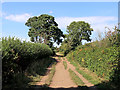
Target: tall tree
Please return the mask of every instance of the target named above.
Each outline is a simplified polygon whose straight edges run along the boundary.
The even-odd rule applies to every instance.
[[[87,23],[83,21],[79,21],[77,22],[73,21],[68,27],[67,25],[68,39],[73,49],[77,46],[83,43],[80,41],[84,40],[91,41],[90,36],[92,33],[90,32],[94,30],[91,28],[90,29],[90,24]]]
[[[55,21],[54,17],[46,14],[43,14],[39,16],[35,16],[31,18],[29,18],[25,24],[26,26],[30,27],[29,30],[28,34],[31,39],[32,42],[37,42],[44,43],[50,46],[51,48],[52,46],[54,41],[55,42],[58,44],[62,42],[61,36],[62,37],[64,36],[62,31],[58,28],[58,25]]]

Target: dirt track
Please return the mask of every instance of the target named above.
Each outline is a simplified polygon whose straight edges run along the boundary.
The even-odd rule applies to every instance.
[[[70,76],[68,70],[64,70],[66,69],[64,68],[62,60],[58,62],[56,66],[56,71],[51,83],[50,87],[53,88],[62,88],[60,87],[64,88],[77,87],[77,85],[72,81]]]
[[[87,80],[80,74],[76,71],[75,67],[71,64],[70,65],[70,61],[69,63],[65,57],[61,57],[60,61],[57,55],[55,58],[58,62],[55,67],[55,73],[52,79],[52,81],[49,87],[52,88],[57,88],[55,89],[60,88],[71,88],[71,87],[75,89],[75,88],[79,88],[78,87],[73,81],[71,78],[68,70],[70,69],[75,72],[75,73],[84,83],[88,88],[89,86],[89,90],[97,90],[97,88],[93,85],[95,84],[92,84]],[[43,77],[40,82],[37,83],[37,85],[45,85],[45,82],[48,78],[49,74],[48,74],[44,76]],[[64,68],[63,61],[66,61],[67,65],[67,69]],[[65,58],[65,60],[62,59]]]

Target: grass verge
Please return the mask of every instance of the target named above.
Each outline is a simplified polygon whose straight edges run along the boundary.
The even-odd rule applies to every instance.
[[[86,68],[80,66],[76,61],[72,60],[67,60],[74,66],[75,66],[77,72],[79,73],[91,83],[94,84],[98,84],[102,82],[102,79],[100,78],[94,73]]]
[[[37,75],[33,76],[35,75],[30,75],[32,76],[27,76],[33,81],[29,82],[29,86],[32,87],[30,86],[36,85],[36,83],[40,81],[42,77],[43,76]]]
[[[62,52],[57,52],[57,55],[64,56],[64,53]]]
[[[89,74],[85,73],[85,71],[81,70],[77,68],[76,67],[76,71],[79,73],[91,83],[93,84],[97,84],[101,82],[100,81],[94,78]]]
[[[70,75],[72,78],[72,79],[76,85],[80,86],[84,86],[84,82],[74,73],[75,72],[70,69],[69,70]]]
[[[63,57],[63,60],[65,60],[65,57]]]
[[[66,61],[63,61],[64,68],[67,69],[67,65]]]
[[[17,88],[32,88],[36,87],[36,83],[40,82],[40,81],[45,74],[46,74],[47,70],[47,68],[51,65],[52,65],[52,69],[50,73],[49,80],[48,82],[51,81],[55,71],[55,64],[57,63],[55,59],[51,57],[48,57],[38,60],[35,61],[27,67],[27,69],[23,72],[18,73],[13,75],[13,77],[11,77],[12,79],[13,80],[8,82],[11,84],[7,85],[6,85],[2,88],[14,88],[12,87]]]
[[[58,60],[61,60],[61,57],[58,57]]]
[[[46,85],[50,86],[49,85],[51,84],[53,76],[54,76],[55,72],[55,68],[56,62],[53,63],[55,64],[53,64],[50,72],[49,75],[48,79],[45,81]]]
[[[35,86],[37,82],[41,82],[40,81],[45,74],[46,74],[47,70],[47,69],[50,65],[54,66],[54,63],[56,63],[54,59],[50,57],[49,58],[45,58],[41,60],[37,61],[36,61],[28,67],[26,71],[27,73],[27,77],[31,79],[32,80],[28,83],[29,85],[29,87],[34,87],[34,84]]]

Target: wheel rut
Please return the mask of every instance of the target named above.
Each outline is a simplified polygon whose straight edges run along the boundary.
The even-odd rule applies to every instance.
[[[72,81],[70,76],[68,70],[65,70],[63,63],[62,59],[61,61],[60,59],[56,66],[56,71],[53,78],[51,83],[50,86],[52,88],[64,88],[77,87],[77,85]]]

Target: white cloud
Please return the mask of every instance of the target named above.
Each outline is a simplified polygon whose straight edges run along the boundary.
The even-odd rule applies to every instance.
[[[18,38],[22,41],[28,41],[26,42],[30,41],[30,37],[24,38],[25,37],[20,37],[22,38]]]
[[[15,15],[10,15],[5,17],[5,19],[18,22],[25,22],[32,16],[30,14],[26,13],[25,14]]]
[[[112,27],[115,25],[111,22],[117,22],[117,17],[109,16],[92,16],[88,17],[58,17],[55,19],[58,24],[59,28],[67,30],[66,29],[67,27],[71,22],[76,21],[84,21],[89,23],[94,30],[94,31],[98,31],[99,30],[103,32],[104,31],[106,26],[108,27]]]
[[[58,24],[58,27],[65,33],[67,26],[70,25],[71,22],[76,21],[84,21],[89,23],[93,29],[95,31],[92,32],[92,36],[91,37],[92,41],[95,41],[97,37],[98,40],[98,33],[102,33],[101,34],[103,38],[106,30],[106,32],[109,30],[104,28],[106,27],[111,28],[109,29],[113,31],[114,26],[118,24],[117,23],[118,18],[117,17],[109,16],[92,16],[90,17],[59,17],[55,18],[55,20]],[[87,44],[87,41],[83,41],[82,40],[83,44],[86,42]]]
[[[49,11],[50,14],[54,13],[52,12],[54,11]]]

